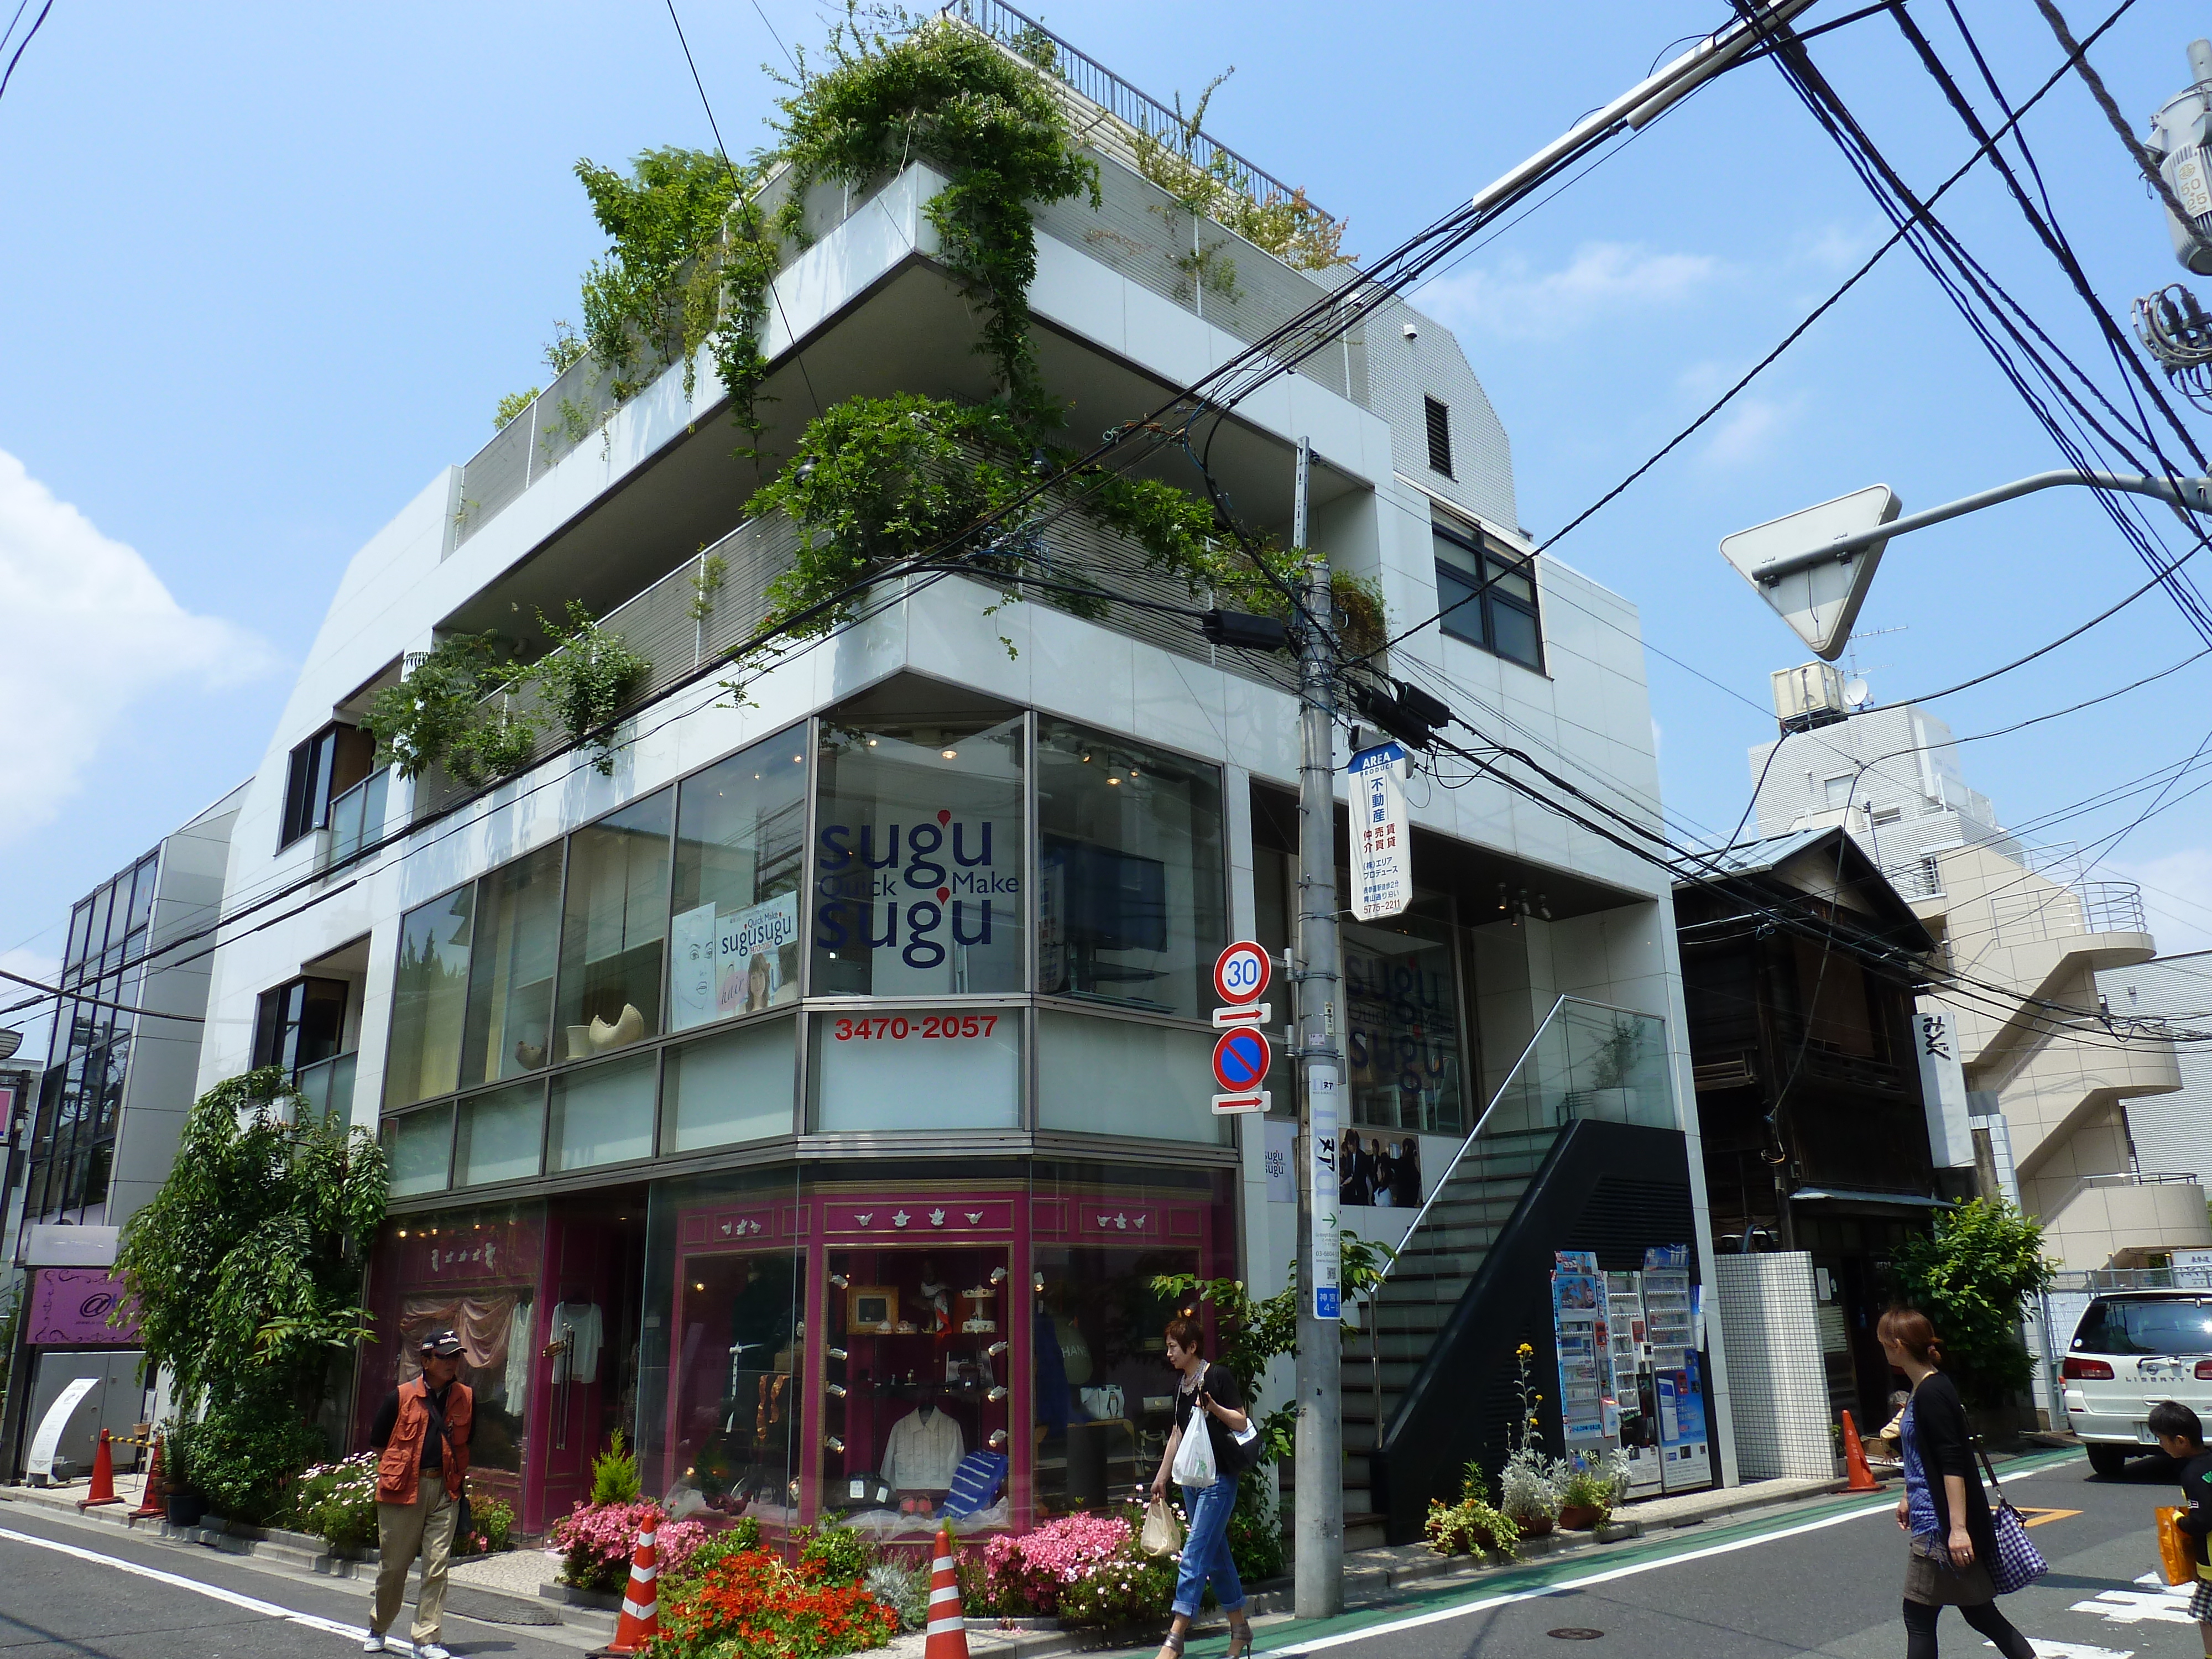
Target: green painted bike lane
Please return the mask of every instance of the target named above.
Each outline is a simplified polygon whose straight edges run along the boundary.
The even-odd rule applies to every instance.
[[[1577,1588],[1844,1522],[1858,1516],[1894,1510],[1898,1487],[1887,1492],[1778,1509],[1759,1516],[1725,1524],[1704,1523],[1558,1560],[1492,1571],[1478,1578],[1426,1590],[1411,1587],[1395,1599],[1322,1620],[1255,1626],[1256,1651],[1287,1655],[1347,1645],[1366,1634],[1461,1616],[1563,1589]],[[1999,1466],[2005,1480],[2081,1459],[2081,1451],[2063,1449],[2014,1458]],[[1188,1653],[1200,1659],[1226,1652],[1226,1636],[1191,1642]]]

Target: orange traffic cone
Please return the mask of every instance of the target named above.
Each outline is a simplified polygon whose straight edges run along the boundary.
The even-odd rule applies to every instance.
[[[123,1501],[115,1492],[113,1470],[109,1431],[104,1428],[100,1431],[88,1494],[76,1504],[80,1510],[94,1506],[118,1504]]]
[[[969,1659],[969,1650],[949,1527],[939,1531],[933,1565],[924,1659]]]
[[[161,1487],[164,1479],[162,1467],[162,1443],[157,1435],[152,1440],[149,1462],[147,1467],[144,1486],[139,1506],[130,1512],[129,1518],[133,1520],[166,1515],[166,1506],[162,1499]]]
[[[606,1648],[593,1650],[595,1656],[634,1656],[659,1634],[657,1613],[657,1518],[649,1518],[641,1528],[634,1552],[631,1574],[623,1602],[615,1638]]]
[[[1846,1410],[1841,1413],[1841,1428],[1849,1480],[1844,1490],[1850,1492],[1870,1492],[1881,1490],[1881,1484],[1875,1480],[1865,1457],[1861,1442],[1850,1412]]]

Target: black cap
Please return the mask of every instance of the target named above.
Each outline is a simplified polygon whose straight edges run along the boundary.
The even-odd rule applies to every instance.
[[[456,1358],[464,1352],[464,1346],[457,1333],[448,1328],[431,1332],[423,1337],[419,1345],[419,1352],[426,1357]]]

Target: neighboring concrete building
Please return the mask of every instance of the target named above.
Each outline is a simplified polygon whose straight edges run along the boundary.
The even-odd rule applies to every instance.
[[[82,1465],[101,1425],[125,1433],[144,1416],[146,1395],[137,1377],[141,1352],[106,1319],[120,1290],[110,1277],[118,1229],[158,1191],[173,1163],[185,1116],[198,1094],[213,948],[233,831],[246,791],[242,785],[198,815],[72,908],[59,985],[63,991],[20,1171],[22,1185],[10,1258],[26,1272],[26,1302],[0,1437],[10,1477],[19,1470],[25,1434],[74,1377],[100,1379],[63,1440],[64,1453]]]
[[[2212,1245],[2203,1188],[2193,1182],[2145,1180],[2130,1150],[2128,1102],[2181,1088],[2174,1045],[2160,1033],[2108,1022],[2100,1002],[2098,973],[2146,963],[2156,953],[2135,884],[2088,880],[2075,848],[2024,847],[1999,826],[1989,801],[1963,783],[1952,732],[1939,718],[1911,705],[1851,714],[1834,670],[1816,664],[1774,677],[1784,735],[1749,756],[1763,834],[1839,823],[1865,847],[1941,941],[1943,967],[1962,982],[1923,1003],[1954,1013],[1984,1189],[2013,1194],[2045,1226],[2052,1250],[2069,1269],[2132,1266],[2175,1248]]]
[[[1675,899],[1699,1127],[1716,1247],[1725,1255],[1802,1252],[1807,1271],[1747,1277],[1737,1297],[1762,1330],[1783,1317],[1752,1305],[1778,1285],[1786,1298],[1809,1282],[1826,1398],[1790,1403],[1815,1413],[1814,1442],[1826,1449],[1826,1425],[1848,1409],[1860,1423],[1886,1422],[1891,1375],[1874,1330],[1889,1294],[1885,1269],[1905,1238],[1924,1231],[1935,1206],[1970,1189],[1971,1178],[1935,1167],[1915,1028],[1915,1000],[1934,942],[1927,929],[1850,836],[1832,826],[1741,844],[1713,857],[1709,877],[1676,884]],[[1739,1397],[1739,1426],[1748,1442],[1755,1407]],[[1765,1441],[1802,1440],[1778,1428]]]
[[[384,1139],[394,1195],[368,1290],[379,1336],[363,1358],[361,1424],[403,1363],[404,1333],[459,1325],[477,1391],[477,1465],[535,1532],[580,1496],[610,1431],[631,1435],[650,1494],[789,1527],[854,1511],[921,1536],[884,1494],[943,1491],[960,1453],[997,1452],[1005,1486],[975,1525],[1018,1525],[1119,1498],[1159,1451],[1166,1425],[1153,1275],[1180,1270],[1281,1285],[1293,1249],[1293,1188],[1267,1161],[1273,1125],[1212,1114],[1211,965],[1230,939],[1286,939],[1298,733],[1283,663],[1209,646],[1188,619],[1115,603],[1091,618],[955,576],[878,592],[866,618],[724,693],[714,665],[754,633],[798,539],[787,520],[744,518],[756,471],[734,461],[724,392],[705,353],[617,405],[585,359],[475,458],[437,477],[352,560],[237,815],[228,890],[310,896],[216,949],[202,1087],[264,1060],[325,1068],[321,1095]],[[1348,1127],[1372,1139],[1365,1228],[1399,1237],[1494,1092],[1519,1079],[1528,1107],[1510,1217],[1545,1146],[1569,1140],[1626,1167],[1637,1204],[1576,1235],[1597,1188],[1518,1242],[1541,1263],[1506,1316],[1473,1321],[1483,1352],[1437,1353],[1433,1324],[1389,1353],[1348,1407],[1347,1509],[1365,1511],[1376,1400],[1398,1500],[1457,1486],[1456,1463],[1393,1428],[1425,1376],[1484,1375],[1465,1432],[1503,1431],[1518,1319],[1548,1348],[1550,1251],[1584,1237],[1609,1269],[1666,1248],[1711,1282],[1674,933],[1662,872],[1482,778],[1413,809],[1413,909],[1346,939]],[[1390,663],[1472,709],[1500,709],[1554,760],[1657,827],[1658,778],[1634,611],[1519,532],[1506,435],[1448,329],[1394,306],[1235,411],[1211,464],[1256,526],[1286,531],[1297,440],[1314,444],[1314,539],[1409,622],[1464,600],[1449,622],[1393,646]],[[1100,161],[1103,198],[1041,209],[1031,305],[1044,376],[1079,434],[1129,418],[1259,339],[1330,284],[1239,242],[1232,289],[1191,280],[1188,215],[1127,164],[1133,121],[1174,118],[1110,76],[1114,114],[1059,81]],[[945,180],[921,157],[862,192],[817,187],[767,307],[771,474],[810,409],[907,389],[981,399],[989,372],[925,210]],[[359,770],[365,705],[443,635],[523,626],[576,599],[652,663],[605,770],[560,737],[495,787]],[[1586,998],[1642,1046],[1597,1085],[1524,1055],[1562,998]],[[1191,598],[1113,535],[1071,518],[1042,532],[1066,568],[1172,606]],[[1497,1223],[1447,1252],[1462,1305]],[[1725,1468],[1729,1405],[1717,1352],[1715,1443]],[[592,410],[580,444],[562,405]]]
[[[2169,1180],[2184,1176],[2212,1191],[2212,1052],[2202,1042],[2176,1044],[2180,1091],[2131,1103],[2128,1114],[2136,1168]],[[2212,1028],[2212,951],[2198,951],[2100,971],[2097,982],[2111,1016],[2117,1023],[2146,1019],[2198,1031]]]

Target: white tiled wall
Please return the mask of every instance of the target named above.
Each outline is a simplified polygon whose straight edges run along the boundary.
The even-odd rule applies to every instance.
[[[1832,1474],[1834,1467],[1829,1429],[1829,1402],[1820,1340],[1815,1320],[1816,1294],[1810,1256],[1802,1252],[1717,1256],[1715,1261],[1717,1302],[1727,1355],[1739,1479],[1817,1478]]]

